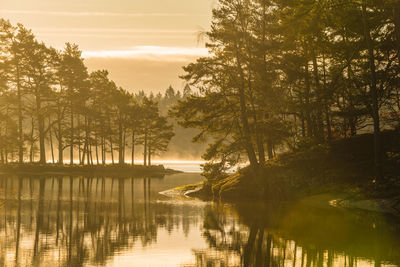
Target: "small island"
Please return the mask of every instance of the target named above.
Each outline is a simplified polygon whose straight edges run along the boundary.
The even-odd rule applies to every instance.
[[[127,177],[143,177],[141,176],[152,177],[163,176],[169,174],[180,173],[180,171],[166,168],[162,165],[155,165],[149,166],[124,164],[122,165],[69,165],[47,164],[42,165],[40,164],[9,164],[5,165],[0,165],[0,174],[27,175],[34,177],[41,176],[56,175],[71,176],[69,175],[78,176],[76,175],[92,176]]]

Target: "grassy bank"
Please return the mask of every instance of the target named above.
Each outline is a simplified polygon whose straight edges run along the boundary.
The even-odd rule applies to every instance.
[[[382,134],[382,138],[384,145],[384,179],[380,181],[374,181],[373,136],[368,134],[356,136],[348,139],[338,140],[328,144],[312,145],[290,152],[281,155],[272,161],[268,161],[265,167],[256,174],[248,168],[241,169],[234,174],[205,182],[202,189],[187,195],[217,200],[230,201],[259,200],[264,201],[272,199],[277,200],[300,199],[308,196],[326,193],[339,196],[344,200],[352,199],[358,201],[369,199],[391,200],[390,204],[396,205],[400,200],[400,137],[398,132],[389,131]],[[349,202],[338,200],[337,204],[344,204]]]
[[[92,165],[88,166],[78,165],[68,165],[46,164],[6,164],[0,165],[0,173],[9,174],[40,175],[56,174],[59,175],[85,175],[92,176],[90,175],[111,176],[144,176],[142,175],[151,176],[160,176],[168,174],[176,173],[179,171],[164,168],[164,166],[160,165],[155,166],[129,165]]]

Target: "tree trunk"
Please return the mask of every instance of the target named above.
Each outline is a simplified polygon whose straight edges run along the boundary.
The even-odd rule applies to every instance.
[[[119,119],[118,140],[118,146],[119,158],[118,156],[119,165],[122,165],[124,163],[123,160],[123,133],[122,120],[121,115]]]
[[[99,122],[101,123],[101,151],[102,165],[105,165],[105,148],[104,131],[104,126],[103,122]]]
[[[73,165],[74,155],[74,116],[73,111],[74,113],[73,106],[72,102],[71,100],[70,109],[70,113],[71,111],[70,118],[70,153],[70,165]]]
[[[328,96],[326,91],[327,87],[326,74],[326,64],[325,57],[323,54],[323,75],[324,93],[324,101],[325,119],[326,123],[327,133],[328,142],[331,142],[332,138],[332,128],[330,118],[329,106],[328,104],[329,96]]]
[[[114,161],[114,155],[113,151],[114,153],[113,146],[112,133],[110,133],[110,148],[112,163],[113,166],[115,162]],[[111,123],[109,119],[109,128],[111,131]]]
[[[317,97],[318,96],[322,95],[321,94],[320,78],[319,75],[317,58],[314,54],[313,59],[313,69],[314,79]],[[323,130],[324,129],[323,125],[323,121],[321,117],[322,113],[323,113],[319,105],[318,104],[317,119],[318,125],[316,133],[317,133],[317,138],[322,141],[324,139],[324,135]],[[322,102],[324,100],[323,96],[322,98]]]
[[[51,149],[52,163],[55,164],[54,150],[53,145],[52,131],[51,127],[52,129],[51,124],[51,118],[49,115],[49,131],[50,145]]]
[[[84,115],[85,132],[85,136],[83,150],[81,153],[80,145],[80,141],[78,145],[79,147],[79,152],[78,157],[79,155],[79,161],[80,165],[85,164],[85,162],[86,152],[88,151],[87,134],[87,117],[85,116]],[[87,163],[89,166],[88,162]]]
[[[101,137],[101,157],[102,165],[105,165],[105,153],[104,149],[105,151],[104,144],[104,137]]]
[[[244,134],[244,138],[245,148],[247,152],[250,163],[250,164],[253,168],[257,168],[258,164],[256,156],[253,145],[252,144],[250,135],[250,131],[247,118],[246,106],[244,98],[245,98],[243,90],[240,90],[240,96],[241,116],[241,121],[243,126]]]
[[[350,132],[350,136],[355,136],[357,133],[356,122],[356,118],[353,117],[355,116],[351,116],[349,120]]]
[[[99,165],[99,161],[98,148],[98,141],[97,130],[95,130],[95,146],[96,152],[95,150],[96,156],[96,161],[97,165]]]
[[[8,149],[6,144],[4,148],[5,156],[5,161],[7,165],[8,162]],[[5,136],[8,136],[8,122],[6,122],[5,129]],[[7,112],[6,117],[8,117],[8,109],[7,107]]]
[[[267,19],[267,13],[266,15],[267,9],[267,1],[263,0],[262,3],[263,20],[262,27],[262,37],[263,55],[264,75],[267,75],[267,68],[268,64],[267,59],[267,51],[265,48],[266,37]],[[265,153],[263,144],[263,140],[261,139],[262,140],[258,140],[258,144],[259,150],[261,147],[262,151],[259,154],[259,160],[261,164],[265,164]],[[270,149],[269,145],[267,140],[267,148],[268,158],[271,159],[271,152],[270,154],[271,147]]]
[[[267,147],[268,155],[268,159],[271,159],[269,160],[273,159],[274,155],[273,154],[273,146],[272,142],[268,137],[267,142]]]
[[[61,121],[61,115],[62,117],[61,110],[61,105],[59,101],[58,101],[57,105],[58,105],[57,113],[58,135],[58,154],[59,152],[58,160],[58,164],[63,165],[63,139]]]
[[[85,160],[87,149],[87,144],[85,140],[84,145],[82,153],[81,157],[82,156],[79,160],[79,161],[82,166],[83,163],[83,165],[85,164]]]
[[[308,66],[308,62],[306,62],[305,67],[305,106],[304,111],[305,109],[305,115],[307,130],[307,136],[309,137],[313,137],[313,128],[311,116],[310,98],[310,94],[311,88],[309,74]]]
[[[86,140],[88,148],[87,154],[88,153],[90,153],[91,165],[93,165],[92,152],[92,145],[90,141],[91,127],[91,120],[89,117],[87,121],[86,134]],[[88,163],[89,165],[89,162]]]
[[[90,165],[94,166],[93,165],[93,155],[92,151],[93,153],[92,148],[92,146],[89,142],[89,153],[88,151],[90,158]]]
[[[85,118],[85,133],[86,131],[85,136],[86,153],[87,157],[87,165],[90,165],[90,154],[89,156],[90,150],[90,139],[89,141],[90,135],[90,119],[86,118],[86,115]],[[83,160],[84,162],[84,158],[83,156]]]
[[[33,152],[34,148],[34,119],[35,118],[31,117],[31,132],[30,139],[31,143],[30,150],[30,163],[33,163],[33,156],[34,150]],[[6,162],[7,164],[7,160],[6,158]]]
[[[35,88],[36,106],[37,118],[38,124],[39,138],[40,154],[40,158],[39,163],[44,164],[46,163],[46,158],[45,141],[44,122],[43,114],[42,113],[41,98],[40,94],[39,89],[38,87]]]
[[[148,148],[148,166],[151,166],[151,133],[149,133]]]
[[[18,63],[17,62],[16,77],[17,87],[18,107],[18,147],[19,159],[19,163],[22,164],[23,162],[23,142],[24,144],[23,135],[23,124],[22,105],[22,95],[20,81],[20,72]]]
[[[134,166],[134,160],[135,144],[135,134],[133,130],[132,133],[132,143],[131,158],[131,165]]]
[[[112,138],[110,135],[110,150],[112,162],[112,165],[116,164],[115,163],[114,159],[114,155],[113,151],[114,153],[113,144]]]
[[[302,137],[305,138],[306,136],[306,126],[305,115],[304,108],[301,108],[299,112],[300,112],[301,125],[301,129]],[[300,106],[303,107],[304,107],[304,104],[302,96],[300,94],[299,98]]]
[[[266,160],[265,157],[265,153],[263,141],[263,134],[261,130],[260,130],[258,117],[257,115],[257,111],[255,107],[254,100],[252,85],[251,80],[251,66],[249,63],[248,70],[249,68],[248,73],[247,83],[249,91],[249,100],[251,107],[251,114],[253,118],[254,122],[254,128],[256,143],[257,148],[258,152],[258,164],[260,165],[264,165]],[[248,50],[248,53],[251,54],[251,51]]]
[[[371,87],[372,109],[372,115],[374,123],[374,151],[375,171],[376,179],[380,181],[383,177],[382,169],[382,147],[380,133],[380,123],[379,108],[377,87],[376,68],[375,63],[374,46],[371,39],[370,30],[367,19],[366,6],[366,2],[367,1],[363,0],[362,6],[364,33],[365,40],[368,48],[369,60],[371,76]]]
[[[145,130],[144,139],[144,164],[143,162],[144,166],[147,166],[147,162],[146,164],[147,158],[147,129]]]
[[[124,165],[125,163],[125,154],[126,150],[125,152],[126,146],[126,129],[124,129],[123,134],[123,154],[122,152],[123,160]]]
[[[81,129],[80,116],[78,112],[77,117],[77,140],[78,152],[79,164],[82,165],[84,160],[84,155],[82,158],[81,141]],[[85,127],[87,123],[87,118],[85,114]]]
[[[259,164],[258,163],[253,144],[252,145],[250,129],[248,121],[248,114],[246,105],[245,92],[244,87],[245,89],[245,81],[240,59],[237,46],[236,44],[236,51],[237,67],[240,74],[240,84],[238,89],[239,91],[240,113],[240,120],[242,124],[243,129],[244,141],[243,139],[245,149],[249,158],[250,164],[253,169],[257,169]]]

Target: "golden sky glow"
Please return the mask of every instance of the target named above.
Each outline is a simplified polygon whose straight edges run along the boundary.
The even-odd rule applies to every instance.
[[[107,69],[111,72],[111,76],[118,84],[132,91],[143,90],[156,92],[165,90],[170,84],[177,89],[181,89],[184,83],[177,77],[183,73],[181,67],[201,56],[208,54],[203,43],[198,43],[198,32],[210,29],[211,13],[215,0],[67,0],[0,0],[0,16],[9,20],[14,24],[19,22],[32,29],[38,39],[56,48],[61,49],[66,41],[78,44],[82,50],[89,70],[102,69]]]
[[[196,56],[206,56],[208,51],[204,48],[177,47],[153,46],[137,46],[130,49],[122,50],[113,50],[91,51],[86,51],[82,54],[84,58],[105,58],[103,57],[112,58],[136,58],[154,60],[163,60],[170,61],[172,56],[174,61],[187,61],[187,57]]]

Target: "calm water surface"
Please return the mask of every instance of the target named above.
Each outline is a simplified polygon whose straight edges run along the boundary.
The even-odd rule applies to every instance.
[[[195,183],[203,179],[196,173],[186,173],[157,178],[141,177],[127,178],[97,177],[48,177],[0,176],[0,266],[213,266],[397,266],[400,262],[400,235],[399,222],[394,218],[379,214],[326,207],[322,208],[305,203],[227,205],[182,199],[174,199],[158,194],[164,190],[186,184]]]

